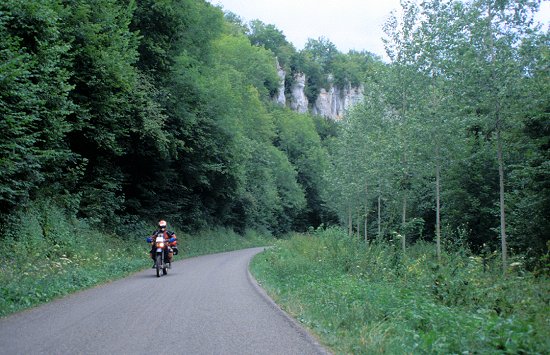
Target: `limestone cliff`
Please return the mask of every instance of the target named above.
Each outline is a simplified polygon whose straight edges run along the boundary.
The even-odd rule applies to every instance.
[[[285,79],[286,73],[281,67],[278,61],[276,62],[279,81],[279,85],[276,96],[272,100],[279,105],[284,106],[282,107],[286,106],[285,87]]]
[[[302,113],[310,112],[315,115],[318,115],[335,120],[340,120],[351,107],[364,100],[364,90],[363,86],[353,87],[349,84],[341,88],[332,84],[331,78],[329,75],[329,87],[321,89],[315,101],[310,107],[308,99],[305,93],[305,89],[307,82],[305,74],[301,73],[294,74],[294,80],[289,94],[290,108],[295,111]],[[287,106],[287,101],[285,91],[285,80],[286,72],[281,68],[277,61],[277,68],[280,80],[277,94],[273,97],[273,101],[282,106]]]
[[[362,86],[358,87],[352,87],[349,83],[346,87],[342,88],[337,87],[331,84],[328,90],[324,89],[321,89],[315,103],[312,108],[312,114],[318,115],[336,120],[342,119],[350,108],[360,102],[364,99],[364,90]]]
[[[309,108],[309,103],[304,91],[306,83],[306,79],[305,74],[299,73],[294,76],[294,82],[291,88],[291,93],[290,108],[295,111],[302,113],[308,112]]]

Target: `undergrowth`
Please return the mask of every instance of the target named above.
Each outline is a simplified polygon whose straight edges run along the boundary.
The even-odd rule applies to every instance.
[[[89,226],[85,221],[67,217],[59,208],[43,205],[30,210],[20,216],[12,228],[5,228],[0,246],[0,317],[28,308],[32,307],[73,292],[126,276],[131,273],[150,267],[151,261],[148,254],[151,246],[144,240],[156,227],[137,221],[122,225],[111,232],[100,232]],[[265,245],[271,243],[270,238],[249,230],[242,236],[224,228],[215,228],[190,235],[174,229],[178,237],[180,253],[175,259]]]
[[[434,256],[435,246],[430,243],[418,243],[408,249],[405,256],[399,247],[383,242],[366,244],[351,239],[341,229],[327,229],[304,235],[297,235],[256,256],[252,263],[252,271],[256,278],[285,310],[318,335],[321,341],[336,353],[370,354],[375,353],[425,353],[460,354],[491,353],[495,354],[546,353],[550,347],[550,283],[547,278],[534,276],[520,269],[513,269],[506,277],[502,276],[497,260],[484,261],[462,249],[446,250],[439,264]]]

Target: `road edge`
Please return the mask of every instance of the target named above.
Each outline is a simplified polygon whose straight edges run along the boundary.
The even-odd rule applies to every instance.
[[[247,263],[247,277],[250,284],[253,288],[264,300],[271,307],[283,316],[284,319],[307,341],[312,344],[319,354],[328,355],[332,354],[315,339],[315,337],[308,332],[303,326],[287,313],[271,298],[254,277],[250,271],[250,264],[253,258],[257,255],[265,251],[267,247],[263,247],[263,250],[259,251],[255,254],[251,256]]]

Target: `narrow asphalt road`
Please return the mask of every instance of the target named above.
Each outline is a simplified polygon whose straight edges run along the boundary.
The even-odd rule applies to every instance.
[[[78,293],[50,303],[0,320],[0,354],[150,354],[154,353],[183,354],[319,354],[324,352],[323,348],[301,328],[291,320],[271,302],[248,273],[248,261],[264,248],[254,248],[244,250],[193,258],[175,262],[167,276],[157,278],[152,269],[140,272],[124,279]]]

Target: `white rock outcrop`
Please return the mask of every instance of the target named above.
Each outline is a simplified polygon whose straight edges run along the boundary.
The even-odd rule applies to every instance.
[[[306,77],[302,72],[294,75],[294,80],[289,97],[290,104],[290,108],[295,111],[301,113],[308,113],[311,109],[312,114],[335,120],[341,120],[351,108],[364,100],[364,86],[353,87],[349,84],[342,88],[333,85],[331,74],[328,78],[329,85],[328,89],[321,88],[314,104],[310,108],[307,96],[305,95]],[[279,77],[279,86],[276,95],[271,99],[277,104],[284,107],[287,106],[287,102],[285,92],[285,80],[286,72],[282,69],[277,60],[277,69]]]
[[[354,106],[364,101],[365,97],[364,96],[364,86],[362,85],[355,87],[349,85],[344,91],[344,112],[348,111]]]
[[[286,106],[285,85],[285,81],[286,73],[281,67],[278,61],[278,59],[276,63],[277,67],[277,71],[279,79],[279,84],[276,95],[273,99],[274,102],[279,105],[284,107]]]
[[[299,73],[294,76],[294,82],[291,88],[291,98],[290,107],[291,109],[300,113],[304,113],[308,112],[308,107],[309,103],[304,91],[306,83],[306,77],[304,73]]]
[[[312,108],[312,114],[318,115],[335,120],[339,120],[343,118],[345,114],[351,107],[364,100],[364,90],[362,86],[358,87],[352,87],[349,85],[343,89],[330,85],[329,90],[321,89],[315,103]]]

